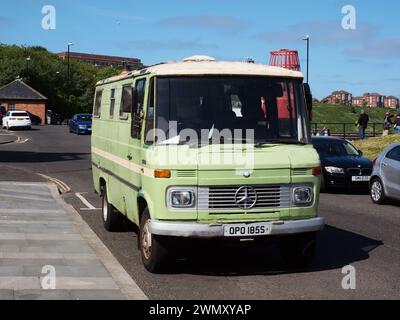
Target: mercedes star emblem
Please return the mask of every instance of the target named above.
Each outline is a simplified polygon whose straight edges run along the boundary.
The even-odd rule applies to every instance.
[[[247,209],[247,210],[252,208],[256,205],[258,198],[257,194],[254,188],[246,186],[245,186],[238,189],[235,195],[235,201],[238,207],[242,209]]]

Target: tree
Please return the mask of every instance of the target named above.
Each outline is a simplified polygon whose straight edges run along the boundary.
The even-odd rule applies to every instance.
[[[95,85],[97,81],[120,73],[120,69],[111,67],[103,68],[99,68],[93,65],[83,62],[71,60],[71,81],[68,81],[67,67],[67,62],[62,60],[56,55],[50,52],[46,48],[36,46],[32,47],[9,46],[0,44],[0,86],[6,85],[18,77],[20,77],[29,85],[48,98],[48,108],[59,114],[62,119],[69,118],[75,113],[82,112],[91,112],[94,96]],[[30,57],[30,61],[27,61],[27,57]]]

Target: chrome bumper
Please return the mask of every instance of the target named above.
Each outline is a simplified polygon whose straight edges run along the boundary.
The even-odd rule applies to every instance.
[[[153,234],[161,236],[183,237],[190,238],[219,238],[224,237],[224,226],[230,224],[210,224],[188,223],[162,222],[163,221],[150,221],[150,230]],[[325,222],[323,217],[303,220],[283,221],[270,222],[271,226],[271,232],[270,236],[279,235],[286,235],[303,233],[320,231],[324,228]]]

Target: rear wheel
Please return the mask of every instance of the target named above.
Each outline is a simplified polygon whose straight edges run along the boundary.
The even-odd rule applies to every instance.
[[[143,263],[145,268],[152,273],[160,273],[164,268],[166,264],[168,254],[167,249],[161,238],[157,236],[152,234],[150,228],[150,216],[148,208],[146,208],[143,213],[141,219],[139,237],[139,246]]]
[[[382,181],[378,178],[374,178],[371,184],[370,196],[372,201],[376,204],[382,204],[386,201],[386,197],[384,187]]]
[[[102,197],[102,219],[104,227],[107,231],[111,232],[120,231],[123,223],[123,216],[115,209],[113,205],[109,203],[107,193],[106,187],[104,186]]]
[[[280,240],[280,247],[282,255],[286,263],[289,268],[304,268],[308,266],[312,261],[314,257],[316,245],[316,232],[311,233],[307,233],[289,236]]]

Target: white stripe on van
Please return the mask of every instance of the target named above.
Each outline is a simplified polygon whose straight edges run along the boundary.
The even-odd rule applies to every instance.
[[[124,167],[136,173],[147,176],[151,178],[154,178],[154,171],[155,170],[142,167],[127,160],[119,157],[115,155],[99,149],[94,147],[92,147],[92,153],[94,153],[104,158]]]

